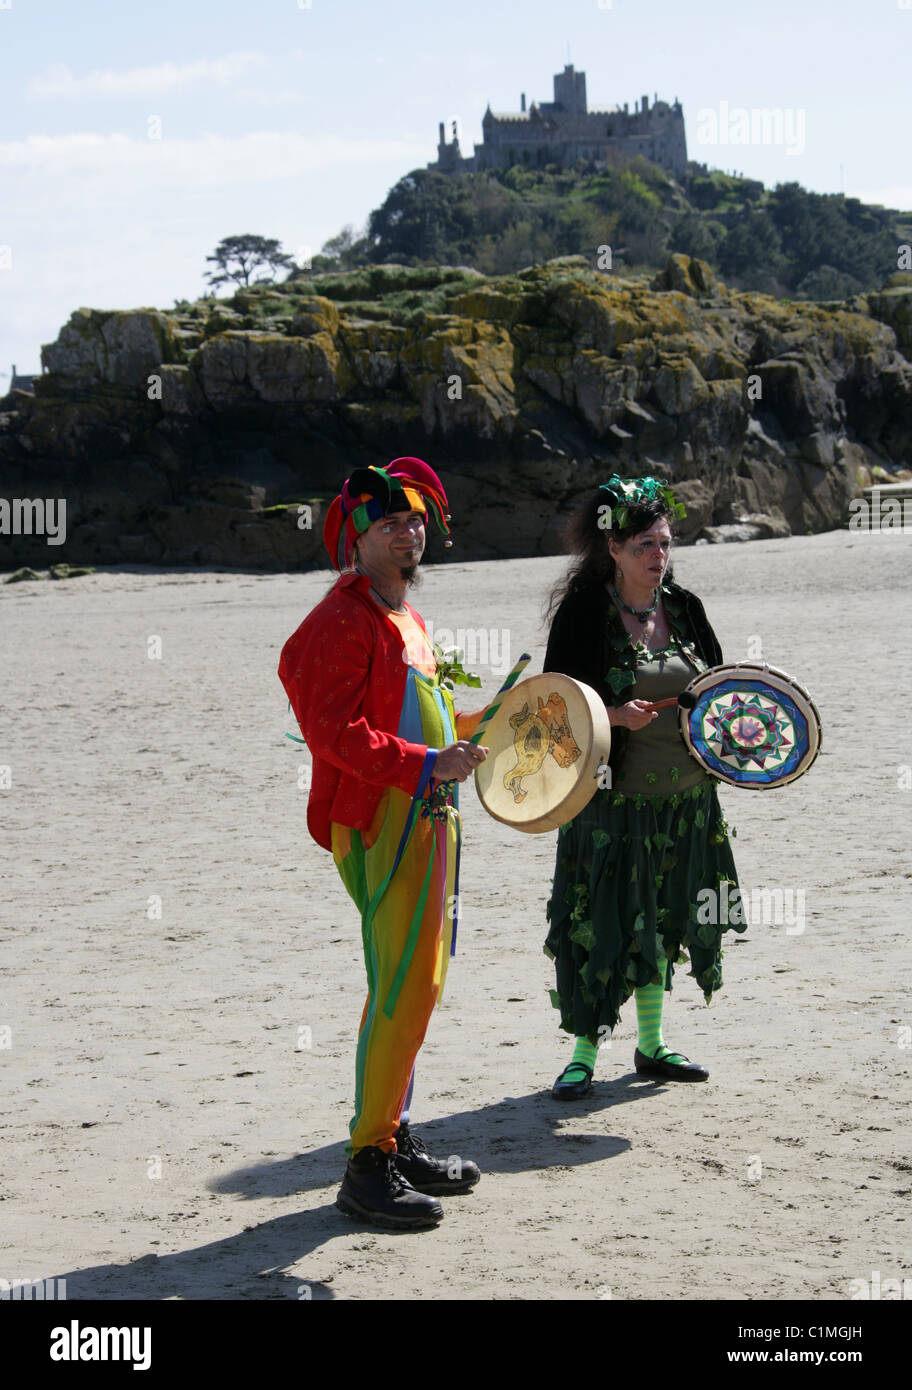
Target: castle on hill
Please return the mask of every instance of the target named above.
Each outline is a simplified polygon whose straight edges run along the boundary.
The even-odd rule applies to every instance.
[[[455,121],[448,141],[443,121],[439,126],[438,159],[427,167],[443,172],[475,172],[520,164],[536,168],[551,164],[570,166],[580,157],[598,161],[614,150],[629,157],[640,154],[681,179],[688,161],[682,104],[676,99],[673,105],[655,98],[651,107],[645,94],[630,113],[627,102],[622,107],[588,109],[585,74],[566,64],[563,73],[553,75],[554,101],[531,104],[528,110],[523,92],[520,112],[493,113],[489,104],[482,119],[483,144],[474,146],[474,156],[461,155]]]

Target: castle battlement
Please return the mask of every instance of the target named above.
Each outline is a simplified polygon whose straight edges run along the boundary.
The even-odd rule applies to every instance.
[[[629,157],[641,154],[681,179],[687,164],[686,138],[682,106],[676,98],[673,104],[643,95],[630,112],[628,103],[612,108],[588,108],[585,75],[567,64],[562,73],[553,75],[554,100],[532,104],[527,110],[525,94],[521,94],[521,111],[493,113],[489,104],[482,119],[483,143],[474,145],[474,156],[462,156],[455,128],[447,140],[444,123],[439,124],[438,161],[427,166],[445,172],[474,172],[519,164],[540,168],[548,164],[571,165],[580,157],[598,162],[616,151]]]

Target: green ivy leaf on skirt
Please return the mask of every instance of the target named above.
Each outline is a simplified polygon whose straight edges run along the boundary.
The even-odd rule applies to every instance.
[[[655,784],[658,779],[658,775],[654,772],[648,771],[643,775],[648,784]]]
[[[681,816],[678,823],[678,837],[686,834],[688,828],[686,818]]]
[[[554,989],[549,989],[549,994],[552,1006],[557,1009],[560,1009],[561,1005],[560,997],[558,991]]]
[[[612,971],[611,967],[606,967],[596,973],[596,977],[601,983],[606,984],[610,981]]]
[[[596,935],[591,921],[585,921],[579,923],[573,930],[569,932],[569,939],[581,945],[587,952],[592,950],[596,943]]]
[[[630,882],[635,884],[638,880],[638,868],[636,864],[634,864],[631,869]]]
[[[680,768],[673,766],[670,770],[670,777],[672,782],[676,782],[680,775]]]
[[[627,687],[635,684],[636,677],[634,672],[614,667],[607,674],[607,682],[614,694],[618,694]]]
[[[596,848],[601,848],[610,842],[611,837],[609,833],[600,829],[593,829],[592,836],[593,843]]]
[[[644,839],[644,846],[647,851],[651,851],[652,847],[652,842],[651,837],[647,835]]]
[[[705,815],[702,809],[697,809],[695,813],[695,822],[698,828],[703,828],[705,823]]]
[[[644,914],[641,910],[637,915],[634,922],[634,931],[637,932],[644,930],[645,924],[645,919]]]
[[[663,875],[660,873],[655,873],[655,885],[657,889],[661,887],[663,882]]]

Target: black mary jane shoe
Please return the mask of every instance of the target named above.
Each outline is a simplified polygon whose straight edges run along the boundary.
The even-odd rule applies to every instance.
[[[552,1087],[551,1094],[554,1099],[567,1101],[580,1098],[590,1091],[592,1082],[593,1069],[584,1063],[570,1063],[562,1072],[555,1081]],[[570,1070],[583,1070],[586,1074],[583,1081],[567,1081],[563,1079]]]
[[[679,1053],[674,1054],[684,1059],[682,1063],[673,1063],[664,1058],[651,1058],[644,1054],[637,1047],[634,1058],[635,1067],[638,1074],[683,1082],[702,1082],[709,1079],[709,1069],[688,1059]]]

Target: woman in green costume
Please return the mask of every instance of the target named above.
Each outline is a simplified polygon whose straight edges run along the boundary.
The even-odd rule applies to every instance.
[[[698,598],[672,582],[669,562],[673,519],[685,513],[667,484],[653,478],[622,479],[615,475],[577,508],[567,534],[576,562],[552,596],[553,617],[544,670],[562,672],[593,687],[605,702],[613,729],[609,776],[585,809],[560,831],[545,950],[555,961],[557,986],[551,997],[561,1016],[561,1027],[577,1038],[573,1059],[553,1084],[554,1098],[571,1100],[589,1091],[598,1046],[616,1025],[622,1004],[634,993],[639,1024],[635,1064],[638,1073],[667,1080],[706,1081],[708,1070],[667,1046],[662,1035],[663,996],[672,986],[673,964],[688,960],[707,1001],[721,985],[722,934],[729,929],[744,931],[743,919],[730,922],[711,906],[738,900],[737,873],[714,781],[686,751],[676,706],[649,712],[648,703],[679,695],[698,672],[722,663],[721,649]]]

